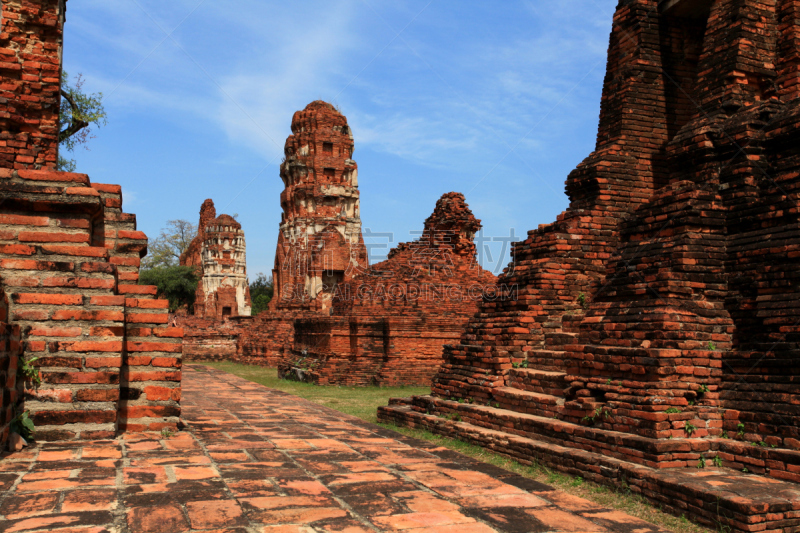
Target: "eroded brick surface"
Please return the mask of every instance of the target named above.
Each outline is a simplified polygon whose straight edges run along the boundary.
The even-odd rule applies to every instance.
[[[13,329],[5,329],[4,357],[0,362],[6,371],[5,393],[2,400],[3,426],[7,424],[10,410],[29,411],[37,429],[37,438],[47,440],[112,438],[118,431],[177,427],[179,412],[182,329],[168,326],[168,301],[155,299],[155,287],[137,285],[140,259],[146,252],[147,237],[136,229],[136,216],[123,212],[120,186],[91,183],[87,175],[39,170],[4,171],[0,175],[0,187],[4,194],[0,209],[0,286],[4,303],[1,320]],[[21,354],[39,370],[42,383],[36,386],[29,380],[22,396],[13,394],[19,362],[12,351],[21,348]],[[170,389],[173,394],[148,395],[146,388]]]
[[[6,481],[0,496],[0,530],[26,532],[40,531],[166,533],[185,531],[250,532],[360,532],[385,531],[482,533],[497,532],[663,532],[658,527],[597,505],[423,441],[408,438],[287,394],[275,391],[221,372],[200,367],[186,367],[184,381],[184,413],[190,429],[166,439],[156,433],[129,434],[114,440],[44,444],[0,459],[0,482]]]

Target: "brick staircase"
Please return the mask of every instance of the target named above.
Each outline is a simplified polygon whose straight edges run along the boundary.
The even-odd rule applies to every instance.
[[[36,439],[44,440],[112,438],[119,430],[175,428],[179,417],[181,345],[182,329],[168,327],[168,301],[155,299],[156,287],[137,285],[140,257],[146,253],[147,237],[136,229],[135,216],[123,213],[120,186],[90,183],[86,175],[48,171],[0,170],[0,187],[5,196],[0,208],[0,283],[8,301],[8,321],[21,329],[23,356],[39,368],[42,385],[26,384],[23,407],[30,412],[36,426]]]
[[[784,463],[786,470],[800,472],[800,451],[757,447],[749,443],[725,439],[686,438],[659,440],[577,424],[556,419],[517,411],[512,408],[469,404],[427,396],[397,399],[378,409],[378,418],[381,422],[422,429],[484,447],[527,464],[536,463],[596,482],[643,495],[667,511],[677,514],[691,514],[697,521],[715,528],[731,528],[738,531],[796,531],[800,524],[800,489],[778,470],[769,477],[746,474],[741,470],[755,471],[769,463]],[[717,469],[715,457],[727,467]],[[523,390],[500,387],[521,394]],[[701,458],[706,467],[699,469]],[[526,375],[525,369],[514,374]],[[540,394],[547,399],[556,396]]]

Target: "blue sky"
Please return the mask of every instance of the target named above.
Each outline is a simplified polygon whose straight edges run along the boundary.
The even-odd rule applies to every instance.
[[[272,270],[280,215],[279,165],[293,113],[319,98],[333,103],[346,115],[355,135],[363,227],[375,233],[393,233],[393,243],[384,238],[372,241],[390,247],[413,238],[444,192],[463,192],[476,217],[482,219],[487,244],[480,259],[492,271],[510,261],[502,240],[513,230],[519,240],[539,224],[551,222],[568,204],[563,185],[568,173],[594,149],[607,45],[616,0],[544,0],[495,2],[464,0],[328,0],[322,1],[212,0],[72,0],[68,4],[63,67],[71,74],[83,73],[86,92],[103,92],[109,125],[97,131],[88,151],[76,149],[77,171],[88,173],[94,182],[122,184],[125,211],[137,214],[139,228],[155,238],[167,220],[183,218],[196,223],[202,200],[212,197],[219,213],[238,214],[247,238],[248,274]]]

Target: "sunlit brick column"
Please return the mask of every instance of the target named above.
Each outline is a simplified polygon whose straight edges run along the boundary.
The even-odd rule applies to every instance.
[[[122,400],[120,404],[120,429],[130,431],[159,430],[163,428],[176,429],[180,413],[180,392],[183,328],[169,328],[168,301],[155,299],[155,287],[129,286],[137,292],[126,299],[126,334],[124,356],[124,367],[121,383]]]

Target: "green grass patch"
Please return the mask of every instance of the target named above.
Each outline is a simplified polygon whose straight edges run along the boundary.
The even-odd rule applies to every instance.
[[[712,533],[711,529],[692,523],[683,516],[677,517],[663,512],[626,486],[615,489],[556,471],[534,462],[527,465],[481,447],[459,440],[438,435],[428,431],[378,423],[383,427],[411,437],[425,440],[520,475],[552,486],[562,491],[591,501],[603,507],[615,509],[678,533]],[[353,387],[321,386],[278,379],[277,369],[244,365],[227,362],[213,363],[197,363],[222,370],[259,384],[289,393],[376,424],[377,407],[388,404],[388,398],[430,394],[430,387]]]
[[[354,387],[324,386],[279,379],[276,368],[259,367],[228,362],[203,362],[198,364],[222,370],[267,387],[283,391],[357,417],[372,423],[376,423],[377,407],[388,404],[388,398],[430,394],[430,387],[399,386],[395,387]]]

